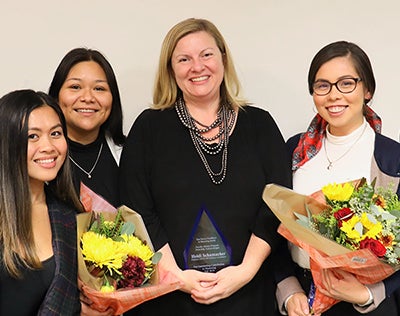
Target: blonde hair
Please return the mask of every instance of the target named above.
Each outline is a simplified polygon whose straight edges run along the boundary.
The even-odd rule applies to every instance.
[[[223,81],[220,88],[221,98],[221,102],[233,108],[245,106],[247,101],[240,97],[241,86],[235,69],[230,51],[222,35],[213,23],[204,19],[189,18],[175,25],[167,34],[162,44],[158,68],[155,80],[153,96],[153,109],[165,109],[173,106],[181,92],[176,82],[171,63],[172,54],[179,40],[189,34],[204,31],[211,35],[214,39],[222,55],[225,70]]]

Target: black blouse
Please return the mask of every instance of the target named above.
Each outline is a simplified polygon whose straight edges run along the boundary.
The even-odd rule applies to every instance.
[[[120,206],[118,190],[118,166],[105,139],[104,135],[102,133],[95,142],[85,145],[69,140],[69,145],[70,157],[82,168],[88,173],[93,168],[100,150],[101,144],[103,144],[99,159],[90,177],[72,162],[75,188],[79,194],[80,187],[80,180],[93,191],[104,198],[111,204],[116,207]]]

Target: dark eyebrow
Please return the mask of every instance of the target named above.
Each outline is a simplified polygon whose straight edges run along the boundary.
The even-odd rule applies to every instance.
[[[53,130],[58,128],[62,128],[62,124],[60,123],[57,124],[50,128],[50,130]],[[28,131],[41,131],[41,129],[37,127],[31,127],[33,128],[28,128]]]

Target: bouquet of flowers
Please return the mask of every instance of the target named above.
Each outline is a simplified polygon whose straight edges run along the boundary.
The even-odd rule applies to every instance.
[[[329,184],[311,196],[307,196],[295,193],[291,190],[272,184],[267,186],[264,191],[263,198],[281,222],[278,232],[294,244],[307,251],[310,257],[310,265],[316,290],[312,307],[314,312],[320,313],[327,310],[337,301],[320,293],[318,289],[321,284],[321,274],[323,269],[333,269],[338,268],[354,274],[363,284],[371,284],[383,280],[400,268],[400,234],[400,203],[396,194],[389,189],[375,188],[374,183],[368,185],[364,179],[350,183],[340,184]]]
[[[350,183],[340,184],[328,184],[321,189],[329,208],[316,215],[308,214],[307,219],[302,215],[298,214],[298,221],[302,222],[319,232],[323,235],[352,250],[367,249],[371,250],[377,257],[387,263],[397,267],[400,262],[400,202],[396,194],[392,191],[381,188],[375,189],[374,183],[368,184],[363,178],[358,184],[354,185]]]
[[[119,315],[144,302],[180,288],[180,283],[173,275],[164,271],[158,263],[161,258],[161,253],[155,252],[141,216],[125,206],[115,209],[103,199],[82,184],[81,189],[81,200],[87,212],[77,215],[78,277],[83,284],[81,288],[84,294],[93,302],[92,307],[100,311],[104,311],[110,307],[114,309],[115,315]],[[102,208],[94,210],[93,206]]]
[[[105,220],[105,216],[101,213],[96,216],[88,231],[83,233],[81,239],[82,254],[88,269],[90,273],[103,279],[103,283],[100,290],[102,292],[112,292],[120,288],[130,288],[139,287],[147,283],[155,270],[155,266],[161,258],[161,253],[158,252],[154,253],[147,244],[134,235],[135,228],[133,222],[124,222],[121,214],[122,210],[118,210],[114,220],[110,221]]]

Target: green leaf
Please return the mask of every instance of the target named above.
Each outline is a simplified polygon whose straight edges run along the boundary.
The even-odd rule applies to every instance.
[[[121,234],[133,235],[135,230],[135,225],[133,223],[129,222],[125,222],[123,225],[121,230]]]
[[[154,254],[152,258],[152,263],[155,264],[156,264],[161,260],[162,254],[161,252],[158,252],[154,253]]]

